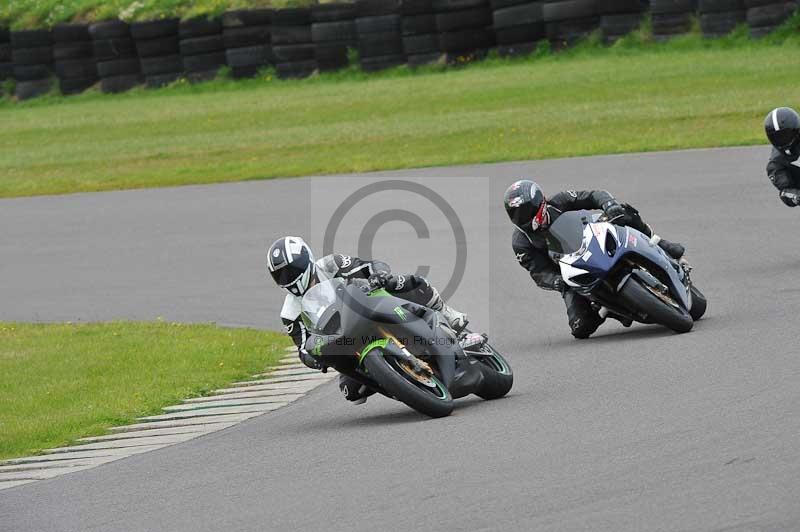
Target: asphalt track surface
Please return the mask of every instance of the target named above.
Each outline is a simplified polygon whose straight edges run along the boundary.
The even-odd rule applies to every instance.
[[[800,211],[784,207],[763,174],[767,151],[764,147],[614,156],[386,173],[369,176],[485,176],[492,182],[466,181],[452,193],[487,217],[462,215],[467,232],[489,234],[471,258],[477,265],[451,300],[490,329],[494,342],[511,360],[517,380],[510,396],[498,401],[460,400],[452,417],[431,421],[386,398],[371,398],[364,407],[345,404],[332,383],[288,407],[215,434],[92,469],[0,492],[0,531],[80,531],[443,530],[784,531],[800,529],[800,360],[796,333],[800,304],[796,234]],[[312,193],[332,193],[329,177],[0,201],[0,320],[91,320],[119,318],[187,320],[278,327],[279,292],[264,281],[262,244],[281,232],[300,233],[311,230],[299,204]],[[678,336],[655,326],[606,324],[588,342],[571,339],[560,297],[536,289],[509,249],[510,231],[499,201],[506,185],[517,176],[535,176],[547,189],[605,187],[636,206],[661,235],[687,244],[695,281],[710,299],[708,315],[688,334]],[[420,246],[415,232],[398,223],[385,227],[383,254]],[[437,267],[451,258],[428,251],[433,281],[443,281]],[[411,210],[417,200],[398,194],[395,202]]]

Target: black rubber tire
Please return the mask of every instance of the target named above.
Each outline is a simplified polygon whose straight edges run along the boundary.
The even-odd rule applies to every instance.
[[[94,58],[98,61],[104,61],[123,58],[133,57],[137,57],[136,46],[133,40],[129,38],[118,39],[100,40],[93,41],[93,52]]]
[[[582,19],[592,17],[598,15],[597,0],[565,0],[557,2],[544,4],[542,8],[542,14],[545,22],[558,22],[566,20]]]
[[[446,417],[452,413],[454,406],[450,392],[437,380],[437,391],[441,394],[441,398],[410,382],[398,372],[402,370],[395,369],[379,349],[375,349],[365,356],[363,364],[372,378],[379,383],[387,394],[404,403],[416,411],[434,418]]]
[[[456,31],[473,28],[484,28],[492,24],[492,13],[487,7],[463,11],[443,13],[436,15],[436,23],[438,32]]]
[[[494,36],[498,45],[509,45],[525,43],[534,43],[546,38],[544,22],[537,22],[533,24],[527,24],[523,26],[515,26],[495,31]]]
[[[775,0],[743,0],[744,6],[747,9],[754,7],[769,5],[776,3]]]
[[[306,25],[304,26],[272,26],[271,31],[271,43],[274,45],[297,44],[312,42],[311,31],[311,25]]]
[[[12,62],[12,49],[10,43],[0,43],[0,63]]]
[[[13,64],[9,62],[5,63],[0,63],[0,80],[10,79],[13,78]]]
[[[700,27],[704,35],[712,35],[716,36],[728,34],[738,25],[745,21],[745,10],[730,12],[718,12],[701,14],[699,18],[700,20]]]
[[[319,23],[315,23],[311,25],[311,37],[313,42],[357,41],[357,35],[355,22],[351,20],[349,21],[343,21]]]
[[[643,13],[625,13],[613,15],[605,15],[601,17],[600,25],[603,35],[608,36],[620,36],[625,35],[634,31],[640,27],[644,17]]]
[[[627,307],[645,315],[653,322],[664,326],[678,333],[686,333],[692,329],[694,321],[688,312],[678,309],[664,302],[643,286],[634,277],[630,277],[619,292],[620,297]]]
[[[15,65],[13,67],[13,77],[18,81],[33,81],[52,78],[53,74],[53,71],[51,67],[47,65]]]
[[[541,3],[529,3],[493,11],[493,24],[496,31],[502,29],[538,23],[543,21],[543,11]]]
[[[247,67],[232,67],[231,70],[231,75],[230,73],[232,79],[243,79],[256,77],[263,66],[249,66]]]
[[[548,39],[559,41],[561,45],[571,46],[581,39],[585,38],[594,31],[599,28],[600,21],[599,17],[591,17],[582,19],[564,20],[546,23],[546,31]]]
[[[497,48],[497,53],[502,57],[517,57],[529,55],[536,51],[539,45],[539,42],[530,42],[528,43],[521,43],[499,46]]]
[[[316,44],[314,54],[317,61],[321,68],[326,68],[336,65],[347,65],[349,61],[349,48],[356,48],[352,43],[339,42]]]
[[[55,61],[89,58],[94,58],[93,44],[90,40],[85,42],[63,43],[58,43],[53,46],[53,57]]]
[[[216,72],[220,68],[226,65],[226,59],[225,52],[212,52],[212,53],[189,56],[183,56],[183,63],[184,71],[188,73],[198,73],[210,71]]]
[[[180,51],[181,55],[186,56],[198,55],[221,51],[225,50],[222,35],[218,34],[209,36],[180,40]]]
[[[489,4],[493,10],[497,10],[507,8],[512,6],[531,3],[531,0],[489,0]]]
[[[401,4],[401,0],[357,0],[356,5],[356,11],[357,17],[363,17],[387,15],[400,13]]]
[[[401,23],[401,33],[404,35],[420,35],[434,33],[436,32],[436,19],[435,15],[427,14],[422,15],[410,16],[403,16]]]
[[[255,46],[231,49],[226,50],[226,63],[232,68],[259,67],[265,66],[269,64],[273,56],[271,47],[266,45]]]
[[[88,30],[93,40],[103,40],[125,38],[130,38],[130,28],[128,24],[122,21],[114,19],[99,22],[89,25]]]
[[[311,24],[311,9],[302,7],[300,8],[292,8],[282,9],[274,11],[272,15],[271,24],[278,26],[307,26]]]
[[[440,52],[439,39],[439,35],[435,33],[424,35],[415,35],[403,37],[403,48],[406,55],[418,55],[436,53]]]
[[[52,31],[53,43],[65,43],[91,41],[91,37],[87,25],[83,24],[58,24],[53,27]]]
[[[296,79],[308,77],[315,73],[319,67],[314,59],[309,61],[277,63],[276,66],[276,71],[279,78],[284,79]]]
[[[431,53],[407,55],[407,65],[412,68],[435,64],[444,64],[445,56],[442,52],[433,52]]]
[[[12,47],[16,49],[45,47],[52,45],[52,36],[50,32],[46,30],[21,30],[19,31],[12,31],[10,34],[10,40]]]
[[[370,57],[391,56],[403,54],[403,42],[399,33],[372,33],[360,36],[358,47],[359,53],[361,57]]]
[[[491,400],[500,398],[506,395],[512,389],[514,380],[513,371],[510,365],[500,353],[487,343],[482,346],[481,354],[476,353],[472,355],[478,360],[481,367],[484,377],[483,386],[474,394],[486,400]]]
[[[272,47],[272,52],[276,63],[284,63],[309,61],[315,59],[315,45],[310,43],[306,44],[285,45]]]
[[[62,94],[67,95],[72,95],[81,93],[95,85],[99,81],[97,77],[61,79],[59,81],[59,89]]]
[[[333,3],[329,4],[324,4],[316,5],[311,7],[311,23],[324,23],[344,21],[350,21],[356,18],[357,13],[355,4]]]
[[[21,49],[12,49],[12,61],[15,65],[26,66],[30,65],[51,64],[53,63],[53,48],[48,46],[49,47],[44,47]]]
[[[488,0],[432,0],[432,7],[434,12],[439,13],[449,11],[460,11],[487,6],[488,4]]]
[[[170,73],[153,76],[148,76],[146,79],[146,83],[147,87],[152,88],[159,88],[170,84],[182,78],[184,73],[180,72],[173,72],[175,73]]]
[[[243,10],[237,10],[225,12],[221,17],[221,23],[224,28],[239,28],[253,26],[265,26],[271,24],[274,10],[270,9],[247,9]]]
[[[545,29],[545,25],[542,21],[536,23],[519,26],[503,28],[495,31],[495,40],[498,45],[512,45],[520,43],[534,43],[545,38],[546,34]]]
[[[0,26],[0,43],[10,43],[10,30],[7,28]]]
[[[400,13],[405,16],[409,16],[424,15],[433,13],[432,0],[404,0],[400,8]]]
[[[130,74],[105,78],[100,80],[100,90],[104,93],[120,93],[131,89],[141,84],[142,80],[141,76],[137,74]]]
[[[77,79],[98,78],[96,63],[93,59],[79,59],[75,60],[59,61],[55,63],[55,72],[58,77],[63,80],[68,79]]]
[[[97,64],[97,72],[100,78],[105,78],[129,75],[135,75],[140,73],[140,61],[136,58],[131,58],[127,59],[122,59],[99,62]]]
[[[703,293],[692,284],[691,290],[692,296],[692,306],[690,310],[690,314],[693,320],[696,321],[700,320],[707,311],[707,300]]]
[[[751,38],[757,39],[762,38],[770,34],[780,26],[778,25],[774,26],[751,27],[749,33]]]
[[[378,56],[368,57],[360,57],[360,68],[366,72],[375,72],[403,65],[406,61],[405,54],[399,54],[395,55]]]
[[[484,29],[472,29],[453,32],[440,33],[440,47],[442,51],[450,53],[459,53],[488,48],[494,45],[494,36],[492,32]]]
[[[698,12],[701,14],[707,13],[730,12],[739,11],[745,9],[742,0],[699,0],[698,5]]]
[[[648,4],[646,1],[640,0],[598,0],[598,13],[602,15],[613,15],[631,13],[641,13],[647,10]]]
[[[15,95],[18,100],[25,100],[37,97],[45,94],[51,91],[54,85],[52,79],[41,79],[43,80],[27,81],[20,81],[15,84]]]
[[[178,34],[181,40],[185,39],[189,39],[220,34],[222,31],[222,26],[219,19],[211,19],[204,17],[198,17],[180,21],[179,25]]]
[[[130,25],[130,33],[133,39],[137,41],[142,41],[160,39],[173,36],[177,37],[179,30],[179,19],[175,18],[169,18],[167,19],[155,20],[143,22],[135,22]]]
[[[143,58],[140,60],[141,64],[141,71],[144,76],[149,77],[177,72],[181,72],[183,68],[182,56],[176,54],[175,55],[163,56],[159,57]]]
[[[206,70],[189,72],[185,72],[185,78],[191,83],[201,83],[211,81],[217,78],[219,74],[219,68],[214,68]]]
[[[768,5],[747,9],[746,18],[748,25],[752,28],[756,27],[775,26],[779,25],[786,21],[791,15],[795,9],[794,4],[782,3],[776,3]]]
[[[652,15],[652,31],[654,35],[670,36],[688,33],[691,29],[692,22],[690,13],[679,13],[675,14],[670,14]]]
[[[356,32],[360,35],[364,34],[385,33],[399,33],[401,30],[401,16],[396,14],[378,16],[362,17],[355,19]]]
[[[180,53],[180,47],[177,35],[165,37],[155,39],[136,41],[135,44],[139,58],[147,58],[178,54]]]
[[[654,15],[672,14],[693,13],[696,11],[696,4],[695,0],[652,0],[650,7],[651,13]]]
[[[260,26],[247,26],[235,28],[226,28],[223,32],[223,44],[226,49],[239,48],[269,44],[271,43],[271,27],[266,25]]]

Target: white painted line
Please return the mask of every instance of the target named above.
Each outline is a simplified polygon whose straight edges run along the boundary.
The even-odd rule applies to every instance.
[[[197,437],[192,433],[183,434],[164,436],[155,436],[90,443],[67,447],[56,448],[43,451],[47,454],[69,454],[77,452],[81,452],[105,449],[114,449],[155,445],[166,445],[183,442]]]
[[[282,382],[296,382],[317,380],[320,381],[327,381],[333,377],[329,374],[323,374],[319,372],[314,373],[302,374],[295,375],[281,376],[270,378],[264,378],[256,380],[234,382],[230,387],[240,387],[261,385]]]
[[[154,450],[162,447],[165,445],[156,445],[152,446],[146,446],[122,449],[106,449],[80,452],[35,456],[6,460],[1,465],[10,464],[18,464],[70,460],[89,458],[122,457],[143,452]]]
[[[218,396],[220,399],[216,401],[184,404],[164,408],[164,412],[174,412],[200,410],[208,410],[216,408],[241,406],[259,404],[288,402],[293,401],[303,396],[303,394],[285,394],[283,395],[270,396],[242,399],[230,399],[225,396]]]
[[[230,423],[218,423],[198,425],[191,425],[183,427],[171,427],[160,429],[153,429],[141,430],[130,432],[123,432],[102,436],[82,438],[75,441],[83,443],[93,443],[107,441],[112,441],[155,436],[163,436],[185,434],[190,434],[201,435],[218,431],[236,424],[234,421]]]
[[[138,419],[142,421],[166,421],[200,417],[210,417],[227,414],[236,414],[260,412],[265,412],[277,409],[291,402],[286,400],[285,402],[251,405],[244,406],[197,410],[182,412],[176,412],[144,417]]]
[[[290,390],[309,391],[328,381],[304,381],[302,382],[272,383],[263,385],[229,388],[217,390],[213,391],[217,395],[223,395],[231,393],[249,392],[264,390]]]
[[[222,424],[224,423],[241,422],[261,414],[260,412],[252,413],[232,415],[223,415],[204,418],[195,418],[155,422],[147,422],[110,428],[109,430],[116,433],[134,432],[142,430],[168,428],[191,426],[201,426],[218,423]]]
[[[183,404],[200,404],[208,402],[214,402],[224,400],[244,399],[266,397],[277,397],[289,395],[290,396],[296,394],[290,390],[280,389],[268,389],[264,390],[259,390],[217,395],[203,397],[184,400]]]
[[[33,482],[35,482],[35,480],[27,480],[23,481],[16,481],[4,482],[0,482],[0,490],[6,489],[26,484]]]

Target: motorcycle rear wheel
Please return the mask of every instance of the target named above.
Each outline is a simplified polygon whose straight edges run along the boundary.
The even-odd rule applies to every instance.
[[[630,278],[619,293],[628,306],[638,312],[647,316],[651,321],[669,328],[678,333],[686,333],[692,329],[694,321],[689,313],[667,302],[633,278]]]
[[[435,375],[425,378],[432,385],[427,385],[415,378],[405,369],[401,365],[397,358],[378,349],[374,349],[366,357],[363,363],[372,378],[379,383],[387,394],[404,403],[411,408],[423,414],[436,418],[448,416],[452,411],[454,406],[452,397],[449,391]]]

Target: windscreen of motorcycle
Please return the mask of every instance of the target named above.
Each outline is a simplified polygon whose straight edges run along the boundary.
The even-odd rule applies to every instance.
[[[301,304],[301,317],[307,329],[316,334],[336,334],[339,328],[341,300],[337,294],[337,288],[345,284],[344,280],[340,278],[335,278],[315,284],[307,291],[303,297]]]
[[[549,250],[564,255],[575,253],[582,250],[585,242],[584,235],[584,230],[587,224],[595,221],[598,216],[590,211],[582,210],[580,211],[572,211],[561,214],[551,225],[548,231],[547,241]]]

